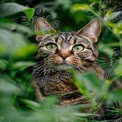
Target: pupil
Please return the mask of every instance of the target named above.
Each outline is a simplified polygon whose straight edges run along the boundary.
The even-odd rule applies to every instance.
[[[79,45],[76,49],[79,50],[80,49]]]

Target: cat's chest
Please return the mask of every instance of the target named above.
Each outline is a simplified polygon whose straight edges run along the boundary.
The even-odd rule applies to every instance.
[[[71,77],[69,73],[61,72],[62,73],[57,73],[50,76],[49,74],[47,77],[46,76],[43,82],[45,82],[45,84],[42,88],[43,93],[46,95],[55,95],[64,96],[66,94],[71,94],[77,91],[78,91],[76,87],[71,81]]]
[[[40,89],[43,95],[46,96],[55,95],[59,97],[59,104],[67,105],[71,105],[72,103],[72,105],[84,103],[88,103],[87,99],[81,95],[81,92],[80,94],[76,86],[71,82],[71,78],[70,74],[63,72],[59,73],[57,73],[50,76],[49,73],[46,77],[45,75],[44,78],[39,82],[41,82],[40,87]]]
[[[63,81],[58,81],[54,82],[48,82],[44,88],[43,86],[43,91],[45,95],[57,95],[62,96],[66,94],[70,94],[76,92],[77,90],[78,89],[74,86],[75,85],[71,83],[67,83],[68,81],[67,82]]]
[[[59,104],[65,105],[69,105],[73,104],[71,105],[80,104],[88,103],[87,99],[80,94],[76,86],[70,81],[66,81],[56,80],[58,81],[48,82],[49,83],[45,84],[45,88],[44,86],[41,90],[44,96],[47,96],[54,95],[58,96],[59,100]]]

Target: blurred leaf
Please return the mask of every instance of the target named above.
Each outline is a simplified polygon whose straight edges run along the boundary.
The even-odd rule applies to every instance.
[[[30,20],[33,16],[34,14],[34,9],[32,8],[27,7],[20,5],[19,4],[10,2],[11,3],[5,3],[1,5],[0,6],[1,9],[0,18],[8,16],[19,12],[24,12],[26,15],[28,19],[29,22]]]
[[[60,121],[63,122],[83,122],[88,121],[87,117],[91,116],[94,114],[86,113],[79,112],[79,109],[81,107],[80,105],[78,109],[78,106],[77,105],[73,107],[77,107],[77,109],[76,109],[71,106],[56,106],[55,109],[56,115],[55,116],[56,120],[60,122]]]
[[[25,26],[24,25],[20,25],[15,23],[10,22],[12,23],[8,22],[6,23],[4,22],[0,22],[0,27],[4,29],[10,30],[10,31],[14,30],[26,33],[27,34],[31,32],[31,30]]]
[[[86,4],[75,4],[72,6],[72,10],[75,11],[83,10],[84,11],[89,11],[90,9],[88,5]]]
[[[40,103],[40,107],[41,109],[48,108],[49,108],[57,102],[58,100],[56,96],[52,96],[48,97],[45,97]]]
[[[63,5],[64,9],[66,9],[70,7],[71,3],[71,1],[69,0],[56,0],[57,4],[62,5]]]
[[[106,13],[104,17],[104,20],[110,22],[112,20],[113,20],[119,16],[121,16],[121,11],[115,12],[112,11],[112,7],[111,9],[109,9]]]
[[[3,94],[9,95],[18,93],[18,95],[21,91],[20,88],[16,85],[15,85],[13,80],[9,77],[7,75],[3,75],[1,76],[0,74],[0,93]]]
[[[2,29],[0,29],[0,44],[1,42],[0,49],[0,56],[3,57],[5,56],[12,57],[12,56],[18,58],[16,57],[20,58],[24,56],[26,56],[31,53],[35,51],[35,46],[30,44],[27,40],[23,35],[19,33],[15,33]],[[5,36],[6,35],[8,36]]]
[[[82,74],[77,72],[72,71],[73,77],[73,81],[74,83],[77,87],[80,93],[87,98],[91,105],[94,110],[96,110],[99,105],[100,102],[101,104],[101,100],[105,99],[103,97],[104,95],[105,97],[108,92],[108,90],[110,83],[104,80],[100,79],[96,76],[97,75],[91,72],[83,73]],[[98,98],[102,98],[98,100],[97,100]],[[97,102],[94,100],[95,98],[97,101]],[[99,92],[100,91],[102,92]]]
[[[0,59],[0,69],[4,69],[3,70],[7,68],[8,64],[8,61],[4,60],[5,59]]]
[[[36,50],[36,46],[29,43],[25,43],[27,44],[25,46],[21,46],[21,47],[17,49],[19,50],[16,50],[12,56],[12,58],[20,58],[18,59],[23,58],[31,54],[35,54],[34,53]],[[34,57],[34,55],[31,56]]]
[[[34,101],[23,99],[20,100],[25,103],[28,107],[36,111],[40,108],[40,107],[39,103],[38,103]]]
[[[19,68],[32,66],[36,63],[33,62],[25,61],[19,61],[15,63],[12,65],[12,68]]]
[[[120,103],[121,105],[122,103],[122,87],[121,89],[117,89],[112,91],[111,92],[108,97],[107,101],[110,102],[115,102],[115,101]]]
[[[113,23],[109,21],[106,21],[105,24],[107,27],[111,27],[112,29],[113,34],[118,38],[119,38],[122,28],[122,21],[121,21],[117,23]]]
[[[74,76],[73,74],[73,79],[76,84],[79,88],[80,89],[82,89],[81,92],[83,95],[85,91],[86,92],[89,92],[84,94],[86,95],[87,93],[87,95],[91,95],[89,93],[92,91],[96,93],[99,93],[98,96],[99,94],[100,96],[105,94],[105,93],[107,89],[106,82],[104,80],[100,79],[96,76],[97,75],[91,72],[80,74],[82,73],[73,72]],[[100,94],[99,92],[101,90]]]
[[[108,45],[106,44],[105,46],[105,44],[101,42],[101,43],[98,44],[99,53],[100,52],[102,52],[106,54],[107,55],[109,56],[107,57],[112,57],[113,55],[113,50],[109,47],[109,43]],[[103,49],[104,49],[104,50],[103,51]]]
[[[21,101],[23,101],[26,105],[34,110],[37,110],[35,111],[42,109],[40,110],[45,109],[47,109],[51,107],[57,102],[57,98],[55,96],[51,96],[49,97],[45,97],[40,103],[40,104],[36,102],[29,100],[21,99]]]
[[[114,72],[116,75],[117,76],[122,76],[122,64],[121,66],[122,62],[122,58],[120,58],[114,70]]]

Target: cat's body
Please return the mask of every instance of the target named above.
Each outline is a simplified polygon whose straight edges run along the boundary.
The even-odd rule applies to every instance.
[[[88,103],[87,99],[79,93],[78,89],[77,88],[72,82],[72,77],[69,72],[66,71],[70,69],[75,70],[82,73],[85,72],[92,71],[96,73],[99,77],[104,78],[105,74],[101,67],[97,65],[96,61],[97,59],[98,53],[95,44],[97,42],[99,34],[100,34],[100,20],[96,19],[87,24],[86,26],[77,32],[61,32],[55,33],[55,30],[51,28],[51,26],[42,18],[38,18],[35,23],[36,29],[37,31],[41,31],[41,33],[52,31],[53,33],[50,34],[38,35],[36,39],[39,41],[39,45],[38,50],[36,56],[37,62],[38,62],[34,69],[33,74],[33,85],[35,90],[36,96],[38,100],[42,100],[44,96],[57,95],[59,98],[59,104],[67,105],[71,105],[84,103]]]

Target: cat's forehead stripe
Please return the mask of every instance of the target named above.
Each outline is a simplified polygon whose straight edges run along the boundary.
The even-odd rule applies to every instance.
[[[63,42],[61,43],[66,42],[64,43],[74,44],[74,35],[73,37],[72,33],[68,32],[67,33],[63,33],[60,35],[62,38]]]
[[[58,44],[62,44],[60,43],[64,42],[64,39],[60,36],[59,35],[57,42]]]
[[[62,41],[63,44],[63,42],[70,43],[72,46],[72,44],[81,43],[82,43],[82,42],[87,44],[90,45],[88,44],[92,45],[92,41],[90,40],[91,39],[85,36],[82,36],[80,37],[72,33],[68,32],[64,32],[58,36],[61,37]]]

